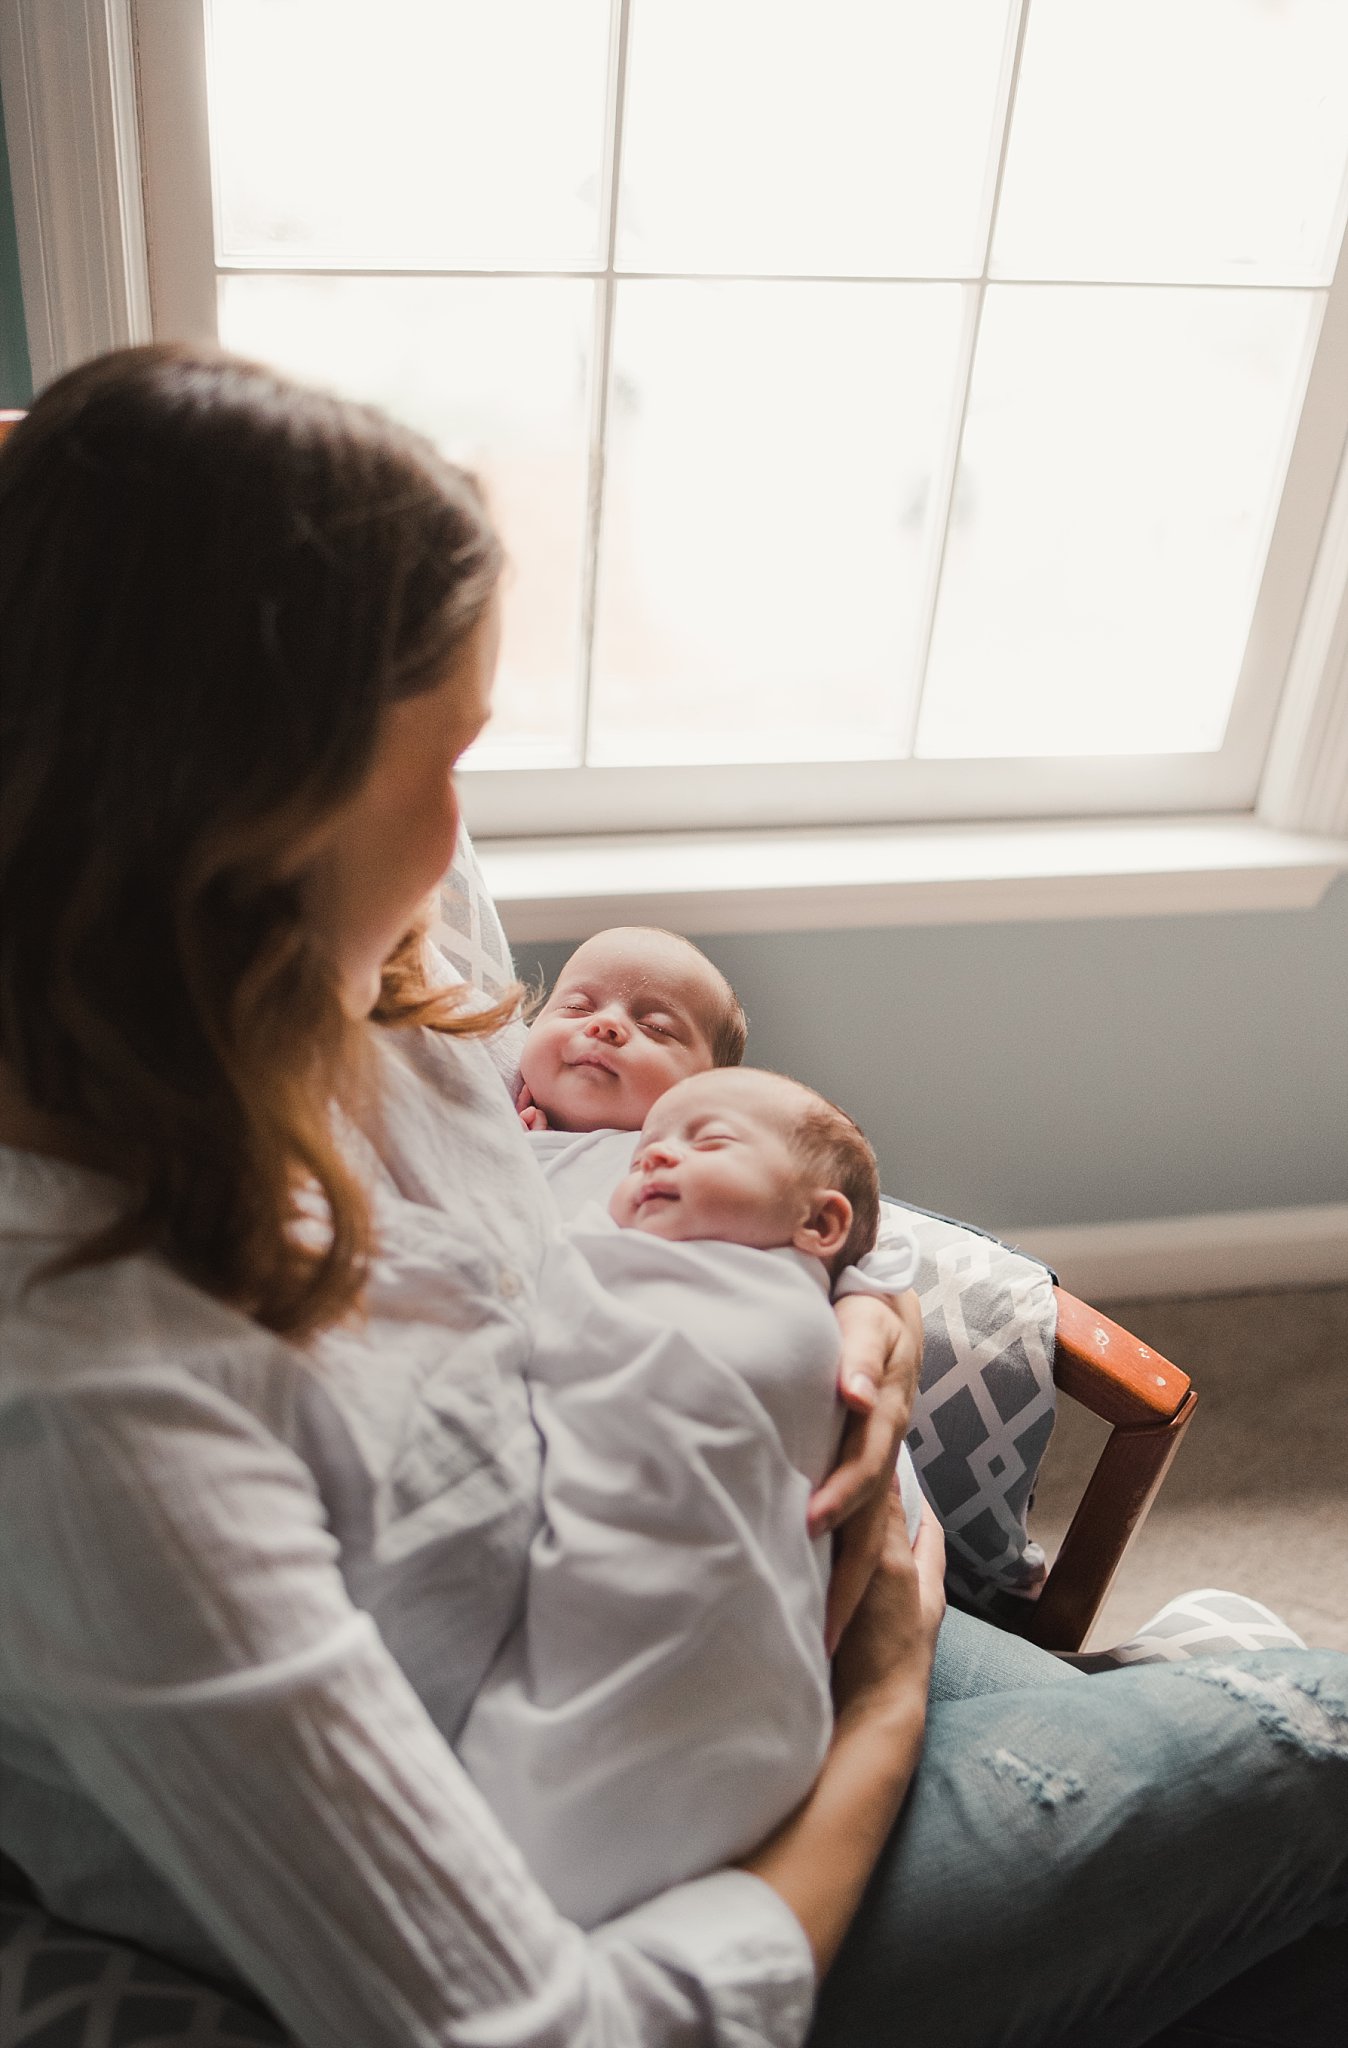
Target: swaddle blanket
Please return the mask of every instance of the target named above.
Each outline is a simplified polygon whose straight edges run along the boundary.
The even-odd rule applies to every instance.
[[[570,1224],[545,1277],[540,1337],[527,1379],[543,1444],[543,1523],[531,1550],[525,1611],[484,1684],[456,1746],[467,1767],[561,1910],[585,1926],[753,1849],[806,1793],[824,1757],[832,1722],[823,1626],[828,1547],[806,1535],[806,1500],[833,1462],[842,1413],[834,1396],[839,1339],[820,1265],[798,1254],[710,1242],[674,1243],[619,1228],[596,1206]]]
[[[630,1132],[603,1129],[579,1134],[548,1130],[528,1132],[529,1147],[541,1166],[563,1218],[571,1222],[596,1205],[606,1212],[609,1199],[630,1166],[638,1135]],[[833,1298],[849,1293],[896,1294],[915,1284],[920,1254],[917,1234],[903,1211],[885,1208],[879,1243],[855,1265],[847,1267],[832,1286]],[[921,1514],[922,1491],[908,1445],[901,1447],[896,1473],[910,1538],[915,1537]],[[751,1373],[757,1370],[752,1360],[753,1332],[746,1331],[742,1354]],[[653,1313],[660,1316],[667,1301],[653,1293],[648,1298]],[[825,1284],[817,1262],[806,1261],[818,1286]],[[694,1269],[685,1265],[681,1276],[691,1279]]]

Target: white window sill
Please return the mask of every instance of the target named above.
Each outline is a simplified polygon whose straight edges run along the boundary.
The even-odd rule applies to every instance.
[[[1244,814],[1174,818],[687,833],[478,841],[477,851],[512,942],[577,940],[618,922],[654,923],[697,934],[1158,915],[1313,908],[1335,876],[1348,868],[1348,842],[1275,831]]]

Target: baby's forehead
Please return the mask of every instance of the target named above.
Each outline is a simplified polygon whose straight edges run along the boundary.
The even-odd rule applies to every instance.
[[[600,935],[580,946],[564,965],[553,995],[569,986],[594,984],[623,997],[664,998],[701,1014],[714,1011],[720,996],[720,979],[716,969],[696,948],[672,936],[639,931]]]
[[[676,1084],[661,1100],[652,1116],[662,1111],[698,1117],[717,1114],[743,1115],[790,1135],[798,1126],[813,1101],[807,1089],[787,1077],[752,1068],[717,1068]]]

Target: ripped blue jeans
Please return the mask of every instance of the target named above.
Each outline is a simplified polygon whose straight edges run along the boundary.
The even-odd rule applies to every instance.
[[[914,1786],[842,1952],[823,1987],[809,2048],[1130,2048],[1149,2041],[1307,2048],[1341,2042],[1348,2003],[1348,1658],[1328,1651],[1266,1651],[1084,1676],[1025,1644],[953,1612],[941,1631],[924,1754]]]

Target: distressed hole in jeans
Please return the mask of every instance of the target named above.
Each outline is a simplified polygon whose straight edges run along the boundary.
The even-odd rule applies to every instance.
[[[997,1777],[1014,1784],[1027,1794],[1033,1804],[1048,1811],[1081,1798],[1086,1790],[1075,1774],[1057,1772],[1048,1767],[1032,1764],[1004,1748],[985,1754],[982,1760]]]
[[[1276,1738],[1315,1759],[1348,1758],[1348,1707],[1314,1676],[1298,1681],[1282,1673],[1267,1675],[1237,1667],[1197,1661],[1172,1667],[1177,1675],[1214,1685],[1255,1712],[1262,1726]]]

